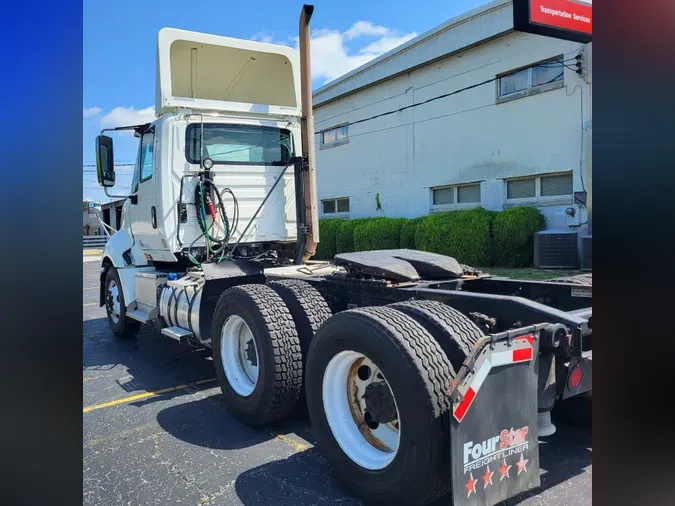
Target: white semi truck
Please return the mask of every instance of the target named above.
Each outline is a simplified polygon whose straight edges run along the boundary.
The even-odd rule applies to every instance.
[[[140,143],[131,194],[125,196],[121,227],[108,242],[102,256],[100,300],[115,336],[132,337],[144,323],[157,326],[164,335],[191,346],[212,349],[215,368],[229,412],[252,427],[289,416],[299,403],[306,403],[320,449],[344,483],[362,500],[386,504],[425,504],[447,494],[449,503],[492,505],[539,485],[538,437],[553,433],[549,414],[556,400],[590,391],[591,333],[590,289],[571,282],[532,282],[497,279],[459,264],[454,258],[417,251],[393,250],[338,254],[331,263],[309,262],[319,240],[317,215],[309,50],[309,21],[314,7],[304,5],[300,20],[300,49],[172,29],[162,29],[158,36],[156,118],[152,123],[104,130],[96,141],[98,181],[107,190],[115,184],[113,141],[108,130],[133,130]]]

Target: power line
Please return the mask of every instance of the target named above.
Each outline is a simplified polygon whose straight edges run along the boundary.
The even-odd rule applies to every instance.
[[[343,126],[350,126],[362,123],[410,109],[416,107],[427,104],[440,99],[449,97],[450,96],[494,82],[500,78],[496,77],[488,80],[465,87],[445,94],[428,99],[424,101],[409,105],[390,111],[351,122],[346,125],[340,125]]]
[[[124,171],[118,172],[116,170],[116,174],[126,176],[132,176],[133,174],[133,172],[122,172]],[[97,172],[95,171],[89,170],[85,170],[81,172],[84,174],[97,174]]]
[[[340,125],[340,127],[350,126],[362,123],[386,116],[394,114],[423,105],[479,87],[488,84],[492,83],[506,76],[496,76],[496,77],[444,94],[416,103],[401,107],[397,109],[389,111],[344,124]],[[535,65],[530,68],[536,67],[551,68],[557,67],[561,65],[575,72],[575,69],[565,64],[565,60],[550,60],[550,61]],[[315,132],[315,136],[323,133],[321,132]]]
[[[136,165],[135,163],[121,163],[119,164],[114,164],[115,167],[132,166],[132,167]],[[83,167],[96,167],[96,164],[83,164]]]
[[[83,189],[94,190],[99,190],[103,188],[99,186],[98,186],[83,186]],[[130,188],[131,187],[123,186],[116,186],[115,190],[129,190]]]
[[[423,119],[412,122],[397,125],[376,130],[372,130],[360,133],[354,134],[350,134],[349,137],[352,138],[367,135],[398,128],[405,127],[430,121],[451,116],[495,106],[498,105],[495,103],[490,103],[475,107],[441,115]]]

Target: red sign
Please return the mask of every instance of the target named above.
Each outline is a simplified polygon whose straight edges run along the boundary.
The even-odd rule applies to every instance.
[[[530,0],[530,21],[534,23],[560,29],[588,34],[592,34],[592,0]]]
[[[517,31],[552,37],[560,39],[584,43],[591,43],[592,33],[592,0],[513,0],[514,28]]]

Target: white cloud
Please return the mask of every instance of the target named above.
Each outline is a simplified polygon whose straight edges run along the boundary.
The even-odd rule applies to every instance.
[[[154,107],[151,106],[144,109],[137,110],[132,106],[130,107],[117,107],[105,115],[101,119],[101,126],[106,127],[130,126],[148,123],[155,119]]]
[[[90,108],[83,108],[83,117],[86,118],[91,118],[96,116],[102,112],[102,109],[98,107],[92,107]]]
[[[389,34],[392,30],[382,26],[374,25],[369,21],[356,21],[344,34],[347,39],[350,40],[360,36],[370,36],[385,35]]]
[[[274,37],[274,33],[268,34],[268,33],[264,31],[260,31],[252,36],[250,40],[257,41],[258,41],[266,43],[273,43]]]
[[[394,29],[374,24],[369,21],[357,21],[344,32],[332,29],[315,29],[311,33],[312,77],[315,85],[320,85],[337,78],[345,74],[417,36],[416,32],[401,35]],[[283,45],[294,46],[297,51],[299,44],[297,36],[289,38],[290,43],[274,39],[273,34],[263,31],[252,36],[250,40],[254,40]],[[359,49],[355,48],[359,38],[375,39]]]
[[[376,54],[378,55],[383,54],[399,46],[412,39],[416,36],[416,33],[411,33],[399,37],[395,36],[389,36],[383,37],[371,43],[360,51],[366,54]]]
[[[325,82],[333,80],[345,74],[417,36],[415,32],[402,35],[398,35],[396,31],[385,27],[374,25],[367,21],[358,21],[344,33],[336,30],[317,30],[312,33],[311,47],[312,61],[312,73],[313,79]],[[380,37],[358,50],[352,50],[347,43],[359,37],[378,36]]]

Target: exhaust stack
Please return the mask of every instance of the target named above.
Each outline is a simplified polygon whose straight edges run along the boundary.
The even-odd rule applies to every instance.
[[[298,233],[298,242],[304,242],[304,250],[302,254],[302,262],[306,263],[315,253],[319,238],[318,213],[318,204],[315,163],[314,123],[312,109],[311,68],[310,37],[309,23],[315,6],[305,4],[302,9],[299,24],[299,42],[301,89],[301,106],[302,112],[301,123],[302,153],[303,157],[307,162],[302,173],[302,182],[304,206],[304,220],[301,222],[309,228],[304,237],[304,241],[300,238],[301,232]]]

